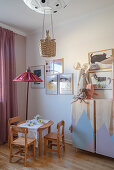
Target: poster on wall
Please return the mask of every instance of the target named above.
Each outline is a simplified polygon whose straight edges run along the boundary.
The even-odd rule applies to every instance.
[[[58,93],[58,75],[49,75],[51,76],[46,76],[46,94],[53,95],[57,95]]]
[[[46,60],[46,75],[50,75],[53,74],[54,67],[53,62],[53,60]]]
[[[95,85],[94,89],[97,90],[112,90],[112,70],[105,70],[101,71],[89,72],[89,79],[90,83],[91,83]]]
[[[32,88],[45,88],[45,66],[44,65],[40,65],[38,66],[32,66],[31,68],[31,72],[32,72],[36,75],[42,80],[44,81],[42,82],[32,82],[31,85]]]
[[[112,67],[112,65],[110,64],[104,64],[100,63],[107,59],[113,56],[113,49],[106,49],[108,50],[104,50],[92,52],[88,53],[88,60],[89,64],[93,65],[98,64],[101,70],[102,69],[111,69]]]
[[[53,60],[54,64],[54,74],[58,74],[59,72],[59,74],[64,72],[64,68],[63,70],[64,66],[64,59],[63,58],[61,59],[57,59]]]
[[[62,57],[61,59],[47,60],[46,61],[46,75],[59,74],[64,72],[64,60]]]
[[[73,95],[73,74],[60,74],[59,77],[59,94],[72,95]]]

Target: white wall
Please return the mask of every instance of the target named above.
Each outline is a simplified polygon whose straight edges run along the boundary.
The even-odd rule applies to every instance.
[[[59,25],[54,28],[57,45],[57,58],[64,58],[64,73],[70,73],[75,72],[73,69],[73,64],[78,61],[82,63],[88,62],[88,52],[90,52],[105,49],[113,48],[114,46],[114,7],[109,7],[111,8],[104,9],[100,11],[96,11],[96,13],[91,13],[91,14],[81,18],[77,22],[74,15],[74,18],[66,23]],[[65,132],[66,140],[69,141],[71,140],[71,136],[69,131],[69,127],[71,124],[71,102],[73,96],[63,95],[64,96],[58,95],[45,95],[45,89],[30,89],[29,98],[29,118],[30,118],[37,113],[41,114],[45,118],[53,120],[55,124],[59,121],[63,119],[66,123],[65,128]],[[28,36],[27,39],[27,52],[26,65],[32,66],[45,64],[45,59],[40,57],[38,46],[39,40],[41,37],[41,31],[39,30],[38,32]],[[106,93],[102,95],[99,95],[99,99],[100,98],[106,97]],[[110,98],[112,92],[107,91],[108,95],[107,97]],[[76,82],[75,87],[76,89]]]

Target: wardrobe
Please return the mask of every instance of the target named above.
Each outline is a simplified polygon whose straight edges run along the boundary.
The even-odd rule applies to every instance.
[[[72,125],[73,129],[72,134],[72,138],[73,146],[80,149],[99,154],[114,158],[114,101],[110,99],[98,99],[94,100],[87,100],[80,102],[80,100],[77,101],[72,104]]]

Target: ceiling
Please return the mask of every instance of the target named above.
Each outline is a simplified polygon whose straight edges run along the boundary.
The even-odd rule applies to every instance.
[[[37,30],[38,28],[42,26],[42,23],[43,15],[35,12],[30,9],[26,6],[22,0],[0,0],[0,22],[7,25],[14,27],[26,33],[27,34]],[[114,0],[71,0],[71,2],[68,7],[67,7],[63,10],[53,15],[54,23],[55,25],[59,23],[66,22],[67,20],[71,20],[73,18],[78,18],[87,14],[89,14],[98,10],[114,5]]]

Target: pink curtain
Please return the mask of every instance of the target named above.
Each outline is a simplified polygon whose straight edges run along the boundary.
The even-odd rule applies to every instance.
[[[12,80],[15,78],[16,74],[15,54],[14,49],[14,34],[13,32],[6,29],[4,29],[0,27],[0,144],[1,144],[7,141],[8,131],[8,119],[17,115],[17,100],[15,83]]]

